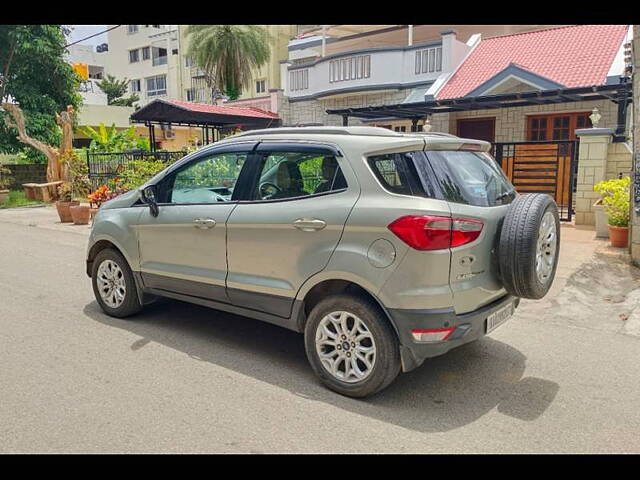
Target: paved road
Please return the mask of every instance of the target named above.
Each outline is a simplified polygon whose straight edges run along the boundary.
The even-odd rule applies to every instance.
[[[612,257],[599,266],[587,261],[595,248],[589,232],[571,232],[563,248],[563,263],[553,295],[542,302],[525,302],[514,319],[484,339],[449,353],[398,379],[390,388],[373,398],[361,402],[336,395],[318,384],[306,362],[301,335],[260,322],[170,300],[154,305],[133,320],[114,320],[100,313],[83,270],[86,233],[78,229],[47,229],[6,222],[0,211],[0,452],[640,452],[640,337],[626,334],[617,312],[629,307],[629,285],[640,286],[629,268]],[[595,281],[593,270],[610,291],[607,296],[583,290]],[[602,276],[609,263],[620,269]],[[630,277],[618,285],[612,278]]]

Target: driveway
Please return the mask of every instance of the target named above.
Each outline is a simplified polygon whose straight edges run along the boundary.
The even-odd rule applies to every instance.
[[[640,315],[634,311],[640,297],[640,274],[626,263],[626,255],[593,238],[594,231],[563,225],[559,272],[551,293],[540,302],[523,301],[514,318],[487,337],[429,361],[417,370],[400,376],[385,392],[364,401],[342,397],[323,388],[316,380],[305,358],[302,336],[262,322],[175,301],[160,301],[129,321],[103,316],[96,303],[83,265],[89,227],[57,224],[54,208],[0,210],[0,452],[640,452],[640,361]]]

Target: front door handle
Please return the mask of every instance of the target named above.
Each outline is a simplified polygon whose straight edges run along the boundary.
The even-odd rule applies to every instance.
[[[198,219],[194,219],[193,223],[196,228],[204,229],[208,229],[212,228],[216,225],[216,221],[214,219],[208,218],[203,219],[201,218],[196,218]]]
[[[296,228],[303,231],[315,231],[320,230],[326,227],[326,222],[322,220],[318,219],[305,219],[301,218],[294,221],[292,225]]]

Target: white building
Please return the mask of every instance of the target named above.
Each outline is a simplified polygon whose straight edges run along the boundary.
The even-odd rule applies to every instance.
[[[180,88],[178,79],[179,71],[179,47],[178,30],[174,26],[164,25],[124,25],[108,32],[108,49],[107,60],[105,65],[107,73],[114,76],[118,79],[129,79],[129,93],[136,93],[140,98],[138,104],[142,106],[158,98],[180,98]]]

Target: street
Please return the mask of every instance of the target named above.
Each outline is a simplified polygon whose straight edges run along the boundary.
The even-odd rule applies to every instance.
[[[384,392],[365,400],[348,399],[321,387],[306,360],[302,336],[269,324],[175,301],[162,300],[131,319],[121,320],[104,316],[94,299],[90,281],[84,271],[88,227],[57,224],[49,228],[37,220],[56,210],[49,207],[0,212],[0,452],[433,452],[640,452],[640,321],[634,309],[640,298],[640,275],[602,240],[593,240],[594,232],[564,225],[557,282],[542,301],[523,301],[515,316],[489,336],[439,357],[400,377]]]

